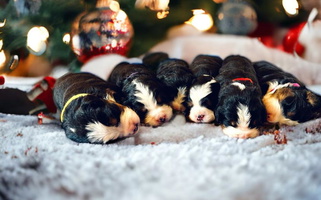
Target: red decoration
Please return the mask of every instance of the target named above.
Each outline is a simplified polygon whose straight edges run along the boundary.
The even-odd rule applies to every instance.
[[[4,76],[0,76],[0,85],[3,85],[5,83],[5,79]]]
[[[298,41],[302,30],[306,24],[306,22],[302,23],[298,24],[288,29],[287,33],[283,36],[278,36],[282,38],[280,39],[282,40],[277,39],[278,37],[276,33],[279,31],[274,25],[266,23],[263,23],[259,24],[258,28],[254,33],[249,36],[251,37],[257,37],[259,41],[261,41],[265,46],[277,49],[291,54],[295,53],[299,55],[300,56],[302,56],[305,50],[305,47]]]
[[[122,55],[126,56],[130,49],[132,39],[134,32],[132,25],[125,12],[118,8],[100,7],[98,6],[95,10],[83,14],[79,19],[77,28],[73,30],[72,39],[72,48],[74,52],[78,57],[78,60],[84,63],[90,59],[96,56],[113,53]]]
[[[99,48],[97,47],[93,47],[90,49],[83,49],[79,55],[78,58],[78,60],[84,63],[88,61],[90,59],[96,56],[102,55],[109,54],[113,53],[122,55],[126,56],[128,52],[130,49],[130,41],[126,44],[128,45],[123,46],[119,44],[116,45],[118,46],[113,47],[109,44],[108,44],[105,46]]]
[[[31,101],[35,101],[38,100],[42,101],[46,106],[49,112],[54,113],[56,113],[57,108],[56,107],[53,100],[53,88],[56,81],[56,79],[52,77],[48,76],[46,77],[45,77],[39,82],[35,84],[32,90],[28,92],[28,96]]]
[[[37,116],[38,124],[40,125],[53,122],[53,121],[57,121],[54,117],[43,114],[43,112],[39,113]]]
[[[285,52],[292,53],[296,52],[298,55],[302,55],[304,52],[304,46],[301,44],[300,44],[298,40],[301,32],[303,28],[306,24],[306,22],[302,23],[301,23],[289,29],[289,30],[283,40],[283,44],[284,50]]]
[[[43,123],[43,119],[44,115],[42,112],[37,115],[38,123],[39,124],[41,125]]]

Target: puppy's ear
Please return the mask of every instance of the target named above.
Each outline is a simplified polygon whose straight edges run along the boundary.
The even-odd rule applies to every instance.
[[[219,82],[216,82],[211,84],[211,89],[213,93],[214,94],[218,96],[221,86],[220,86]]]
[[[307,102],[313,106],[317,105],[321,103],[320,101],[321,97],[320,96],[315,94],[311,91],[308,90],[306,93]]]
[[[111,102],[101,98],[95,96],[91,96],[87,95],[88,98],[84,98],[81,106],[81,110],[80,112],[81,114],[86,116],[85,119],[89,119],[92,121],[98,121],[105,125],[114,125],[118,123],[120,115],[123,110],[124,109],[117,104],[118,103]]]
[[[105,106],[106,102],[104,99],[100,98],[97,97],[92,95],[89,95],[83,98],[81,106],[82,110],[92,111],[100,107],[101,107]]]
[[[321,116],[321,96],[316,94],[311,91],[308,90],[306,93],[306,98],[307,102],[311,105],[312,109],[312,111],[313,119],[320,118]]]
[[[107,100],[116,101],[115,98],[115,93],[117,93],[113,90],[109,88],[107,88],[106,91],[106,98]]]

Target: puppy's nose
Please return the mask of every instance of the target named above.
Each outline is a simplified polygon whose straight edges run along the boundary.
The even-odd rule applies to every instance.
[[[134,128],[133,133],[135,133],[139,130],[138,129],[139,124],[137,122],[135,125],[134,123]]]
[[[198,115],[197,117],[197,121],[202,122],[200,121],[204,121],[203,120],[205,116],[206,115],[201,114],[203,115]]]
[[[159,118],[159,122],[163,123],[166,122],[166,116]]]
[[[267,120],[269,121],[273,119],[273,115],[270,113],[268,113],[267,116]]]

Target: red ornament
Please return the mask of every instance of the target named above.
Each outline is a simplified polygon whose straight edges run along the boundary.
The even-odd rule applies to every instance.
[[[301,56],[302,56],[305,50],[305,47],[298,41],[302,30],[306,24],[306,22],[303,22],[291,28],[284,34],[283,35],[278,35],[278,31],[281,34],[283,33],[275,26],[275,25],[267,23],[259,23],[257,30],[253,33],[248,36],[258,38],[258,40],[268,47],[277,49],[291,54],[295,53]]]
[[[56,81],[56,79],[52,77],[48,76],[46,77],[45,77],[39,82],[34,85],[33,89],[29,91],[27,95],[30,100],[33,101],[39,100],[45,104],[49,112],[54,113],[56,113],[57,108],[56,107],[53,100],[53,88]]]
[[[303,45],[299,43],[299,37],[301,32],[303,28],[306,24],[306,22],[302,23],[301,23],[289,29],[283,40],[283,44],[284,50],[285,52],[292,53],[296,52],[298,55],[302,56],[304,52],[305,49]]]
[[[5,83],[5,79],[4,76],[0,76],[0,85],[3,85]]]
[[[132,25],[125,12],[120,9],[116,7],[111,8],[104,5],[103,6],[99,5],[96,9],[90,12],[84,13],[80,18],[76,30],[73,30],[74,34],[72,34],[72,48],[74,52],[78,57],[78,60],[84,63],[90,59],[96,56],[113,53],[122,55],[126,56],[130,49],[131,43],[132,38],[134,33]]]

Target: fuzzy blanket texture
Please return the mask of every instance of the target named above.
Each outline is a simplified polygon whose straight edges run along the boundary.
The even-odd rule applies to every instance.
[[[178,115],[169,123],[159,128],[140,127],[140,134],[135,137],[126,139],[117,143],[105,145],[79,144],[71,141],[66,138],[58,123],[43,124],[39,125],[35,116],[24,116],[0,114],[0,199],[33,200],[53,200],[66,199],[70,200],[95,199],[169,200],[182,199],[186,200],[241,199],[258,199],[265,200],[286,199],[297,200],[308,199],[312,200],[321,199],[321,175],[320,171],[321,161],[321,120],[315,120],[293,127],[281,127],[281,132],[285,133],[288,140],[287,144],[276,144],[273,134],[262,135],[252,139],[240,139],[230,138],[222,133],[221,128],[208,124],[200,124],[186,123],[184,117]]]
[[[140,127],[139,134],[116,143],[104,145],[90,144],[78,144],[66,138],[64,132],[56,120],[49,123],[39,124],[36,116],[13,115],[0,113],[0,199],[7,200],[128,200],[211,200],[215,199],[234,200],[285,200],[321,200],[321,119],[311,121],[292,127],[281,127],[280,133],[285,135],[287,139],[287,144],[277,144],[273,134],[265,134],[252,139],[239,139],[231,138],[223,134],[221,128],[210,124],[186,123],[183,116],[177,115],[173,120],[158,128]],[[257,50],[246,50],[245,47],[253,46],[252,41],[243,43],[234,43],[239,51],[231,52],[243,55],[252,55],[252,59],[264,59],[276,63],[303,79],[306,84],[321,84],[321,66],[317,64],[312,64],[273,50],[267,50],[255,42],[256,49],[263,48],[264,52]],[[216,53],[212,44],[208,41],[208,51],[201,52],[194,46],[187,49],[185,40],[190,44],[190,37],[167,41],[156,46],[151,51],[166,51],[173,57],[190,59],[199,53]],[[111,68],[103,68],[107,62],[98,61],[99,65],[88,65],[87,70],[97,72],[94,67],[102,70],[106,74]],[[310,87],[320,93],[321,86],[315,85]],[[206,40],[194,38],[197,44],[201,41],[204,46]],[[181,54],[185,47],[188,55]],[[212,38],[213,42],[218,42],[217,38]],[[227,38],[225,42],[231,41]],[[296,67],[292,67],[294,62]]]

